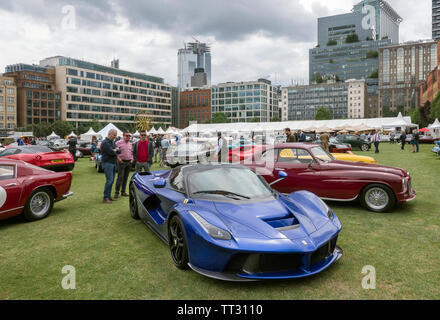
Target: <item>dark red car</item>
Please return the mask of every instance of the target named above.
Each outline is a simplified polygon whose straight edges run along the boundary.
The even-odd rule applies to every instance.
[[[70,190],[72,178],[72,174],[69,172],[57,173],[37,167],[22,161],[11,160],[3,158],[0,161],[0,220],[23,214],[27,221],[33,221],[42,219],[48,216],[53,208],[54,202],[65,199],[73,194]]]
[[[247,145],[249,146],[238,147],[234,149],[229,150],[229,155],[228,153],[229,158],[229,162],[233,162],[234,163],[242,161],[251,157],[259,150],[260,150],[264,147],[261,145]]]
[[[255,154],[255,160],[241,162],[246,166],[255,169],[257,173],[263,176],[267,182],[271,183],[278,179],[278,172],[283,171],[288,174],[288,178],[281,180],[273,185],[273,189],[286,194],[302,190],[310,191],[325,200],[342,201],[350,202],[359,199],[364,207],[374,212],[383,212],[391,210],[397,202],[405,202],[413,200],[417,193],[412,189],[411,178],[408,172],[403,169],[372,164],[341,161],[336,160],[332,155],[323,150],[320,145],[313,144],[294,143],[296,144],[282,144],[268,147]]]
[[[4,158],[17,160],[21,160],[36,166],[46,169],[54,171],[72,171],[75,164],[73,156],[69,153],[64,151],[54,151],[47,147],[43,146],[14,146],[0,152],[0,158]]]

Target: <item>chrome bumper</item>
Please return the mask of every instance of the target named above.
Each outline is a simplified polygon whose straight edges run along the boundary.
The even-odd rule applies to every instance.
[[[67,199],[68,198],[74,195],[75,194],[71,191],[69,191],[69,192],[63,195],[61,200]]]

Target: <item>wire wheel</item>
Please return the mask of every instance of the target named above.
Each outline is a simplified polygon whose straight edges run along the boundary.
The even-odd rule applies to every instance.
[[[54,198],[52,192],[44,187],[33,192],[29,198],[26,204],[24,212],[25,218],[29,221],[33,221],[42,219],[49,215],[53,207],[54,202]]]
[[[364,144],[361,146],[361,150],[365,152],[369,150],[369,148],[368,144]]]
[[[171,220],[169,227],[169,242],[172,259],[175,266],[181,269],[187,269],[189,260],[188,257],[187,244],[183,228],[183,224],[179,216],[175,215]]]

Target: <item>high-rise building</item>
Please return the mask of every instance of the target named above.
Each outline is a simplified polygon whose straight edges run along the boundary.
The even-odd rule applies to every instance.
[[[46,122],[51,123],[61,119],[61,92],[56,89],[55,68],[48,68],[32,65],[20,63],[21,64],[10,65],[6,67],[6,75],[13,77],[17,86],[17,123],[18,127],[24,128],[30,125],[42,123]]]
[[[188,127],[191,121],[196,121],[199,123],[205,123],[211,121],[211,89],[194,89],[192,90],[185,90],[180,92],[180,123],[179,128],[184,128]]]
[[[185,48],[178,50],[178,86],[179,90],[188,89],[192,87],[191,83],[191,79],[195,74],[196,69],[203,69],[206,74],[206,85],[211,86],[211,53],[210,48],[207,44],[203,43],[197,41],[197,42],[185,44]]]
[[[351,79],[365,79],[368,86],[368,94],[377,94],[378,76],[378,49],[385,46],[399,43],[399,26],[402,19],[386,1],[380,0],[364,0],[354,6],[352,12],[318,19],[318,45],[309,51],[309,84],[320,83],[326,79],[345,81]]]
[[[440,43],[432,40],[422,41],[412,42],[380,48],[379,53],[379,95],[378,99],[380,116],[393,116],[419,106],[420,98],[420,86],[428,76],[439,64],[439,58],[440,52],[439,47]]]
[[[283,88],[283,105],[287,105],[288,117],[287,121],[314,120],[317,112],[319,108],[323,107],[331,113],[333,119],[358,118],[364,118],[367,93],[367,88],[364,80],[350,80],[343,82],[338,82],[301,86],[296,86]]]
[[[233,81],[212,86],[212,117],[216,113],[225,113],[230,122],[251,122],[257,119],[261,122],[270,122],[273,117],[279,117],[278,104],[278,86],[273,86],[270,81],[264,79],[260,79],[256,81],[244,82],[237,83]]]
[[[432,38],[435,40],[440,40],[440,0],[432,0]]]
[[[137,117],[148,117],[151,124],[159,124],[171,125],[172,93],[172,87],[164,82],[163,78],[128,71],[61,56],[57,56],[41,60],[40,65],[44,67],[49,66],[56,68],[56,88],[61,91],[61,119],[66,120],[77,126],[87,126],[92,119],[105,123],[112,122],[117,125],[129,127],[136,123]]]
[[[17,128],[17,89],[14,77],[12,77],[0,74],[0,132],[4,135],[7,130],[13,130]]]

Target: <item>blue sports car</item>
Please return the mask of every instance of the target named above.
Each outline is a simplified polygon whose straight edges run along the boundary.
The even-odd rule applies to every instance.
[[[314,275],[324,270],[341,258],[343,252],[337,245],[338,236],[341,230],[341,224],[336,216],[323,201],[310,192],[302,191],[286,195],[281,194],[271,188],[266,181],[250,169],[239,165],[219,164],[199,165],[180,166],[171,170],[148,173],[135,173],[130,183],[130,214],[135,219],[140,219],[156,233],[170,248],[172,260],[177,268],[184,269],[190,268],[203,275],[218,279],[232,281],[250,281],[254,280],[299,278]],[[278,181],[287,176],[285,172],[280,172]]]

